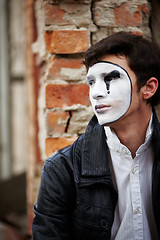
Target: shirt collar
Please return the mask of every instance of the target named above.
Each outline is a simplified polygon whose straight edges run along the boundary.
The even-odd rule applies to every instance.
[[[120,152],[125,154],[130,153],[130,152],[126,146],[122,144],[121,143],[119,139],[115,133],[110,127],[106,126],[104,127],[105,131],[107,144],[108,144],[109,148],[117,152]],[[147,149],[150,146],[151,142],[151,138],[153,130],[153,123],[152,125],[153,118],[153,114],[152,114],[146,133],[145,141],[138,149],[136,153],[140,153]]]
[[[153,130],[153,123],[152,125],[153,119],[153,112],[152,115],[147,129],[146,134],[145,142],[146,142],[151,138]]]

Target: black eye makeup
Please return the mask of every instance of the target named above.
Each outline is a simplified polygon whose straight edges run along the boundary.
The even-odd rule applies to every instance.
[[[106,85],[107,93],[110,94],[110,81],[115,79],[120,78],[120,72],[117,70],[115,70],[111,72],[104,76],[104,81]]]
[[[120,78],[120,72],[117,70],[115,70],[109,73],[104,76],[104,81],[110,81],[114,79]]]

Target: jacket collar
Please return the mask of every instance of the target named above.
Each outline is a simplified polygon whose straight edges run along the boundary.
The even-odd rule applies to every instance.
[[[92,176],[96,177],[101,176],[110,176],[109,161],[109,154],[108,147],[106,141],[106,137],[104,129],[104,127],[100,125],[99,124],[95,115],[94,115],[89,124],[84,135],[83,143],[82,148],[82,153],[81,172],[82,176],[86,177],[90,177]],[[153,130],[152,141],[154,153],[155,157],[160,154],[160,125],[155,111],[153,108]]]
[[[110,173],[108,161],[108,155],[106,139],[104,129],[105,128],[98,124],[98,122],[96,116],[93,116],[86,130],[83,141],[82,152],[82,161],[81,172],[82,176],[90,177],[93,176],[103,176],[110,175]]]
[[[160,154],[160,125],[155,111],[153,108],[153,132],[152,139],[153,149],[154,155],[156,158],[158,154],[158,157]],[[159,157],[157,159],[160,161]]]

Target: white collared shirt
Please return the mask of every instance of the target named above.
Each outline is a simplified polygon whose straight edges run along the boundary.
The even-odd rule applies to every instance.
[[[141,145],[137,151],[134,159],[132,158],[131,153],[127,147],[120,143],[119,139],[113,131],[108,127],[104,127],[107,138],[107,143],[109,147],[112,161],[113,171],[115,176],[118,194],[118,200],[117,205],[115,211],[115,215],[114,222],[112,228],[112,232],[111,239],[118,240],[158,240],[157,233],[154,217],[153,215],[152,202],[152,177],[153,155],[151,143],[152,127],[152,117],[150,123],[147,130],[145,143]]]

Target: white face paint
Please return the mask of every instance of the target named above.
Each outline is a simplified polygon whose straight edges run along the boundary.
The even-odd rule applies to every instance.
[[[125,69],[118,65],[110,62],[104,61],[100,61],[89,68],[87,75],[87,81],[90,87],[90,99],[94,112],[97,117],[98,121],[100,125],[105,125],[113,122],[118,120],[127,112],[129,108],[131,103],[132,93],[132,86],[130,78],[128,74]]]

